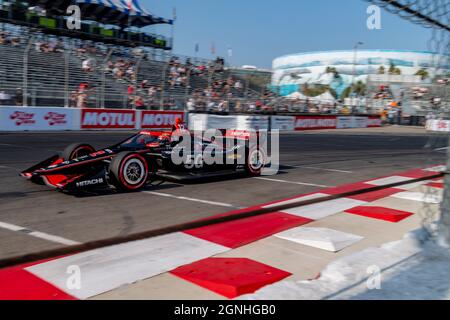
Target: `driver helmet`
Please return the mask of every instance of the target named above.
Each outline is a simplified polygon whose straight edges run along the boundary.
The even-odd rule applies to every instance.
[[[175,130],[174,131],[178,130],[182,130],[186,128],[185,127],[183,120],[180,118],[176,118],[174,128]]]

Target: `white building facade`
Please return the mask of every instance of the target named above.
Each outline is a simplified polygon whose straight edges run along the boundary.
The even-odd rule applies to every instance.
[[[273,67],[272,88],[280,94],[285,96],[297,91],[305,84],[314,85],[328,85],[340,95],[353,82],[361,81],[366,82],[368,76],[372,74],[377,74],[381,66],[385,67],[386,74],[392,64],[401,70],[402,75],[415,75],[420,69],[426,69],[432,78],[435,74],[450,73],[449,59],[446,56],[447,65],[442,65],[443,57],[429,52],[401,50],[360,50],[356,51],[350,50],[347,51],[333,51],[302,53],[283,56],[278,58],[273,61]],[[331,73],[325,73],[328,67],[335,68],[340,77],[336,77]],[[438,71],[433,67],[439,62],[441,67]]]

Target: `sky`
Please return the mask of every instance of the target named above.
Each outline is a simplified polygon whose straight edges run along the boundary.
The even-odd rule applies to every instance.
[[[369,30],[366,23],[369,16],[366,11],[370,3],[362,0],[140,0],[142,5],[156,15],[172,19],[174,6],[176,8],[177,18],[174,29],[174,53],[195,56],[195,43],[199,44],[199,57],[212,58],[211,49],[213,42],[218,55],[228,57],[228,48],[232,48],[232,58],[227,60],[236,66],[253,65],[262,68],[271,68],[272,62],[276,57],[293,53],[313,51],[352,49],[356,42],[364,42],[360,49],[394,49],[427,50],[427,42],[431,35],[431,31],[387,12],[382,9],[380,30]],[[170,36],[172,29],[168,26],[152,26],[145,31],[154,32]]]

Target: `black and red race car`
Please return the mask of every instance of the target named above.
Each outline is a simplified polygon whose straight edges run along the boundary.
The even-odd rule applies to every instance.
[[[225,130],[221,130],[222,136],[218,139],[214,137],[207,139],[201,137],[196,139],[194,134],[186,131],[182,133],[155,131],[143,131],[115,145],[101,150],[97,150],[89,144],[81,143],[76,143],[69,146],[60,155],[56,155],[22,172],[21,176],[35,183],[44,184],[65,192],[71,192],[84,191],[95,188],[111,188],[123,191],[137,191],[153,181],[176,180],[180,181],[191,180],[201,177],[215,176],[232,172],[240,172],[255,176],[260,175],[266,163],[266,152],[260,145],[261,138],[257,138],[258,143],[251,143],[250,137],[252,133]],[[191,148],[181,147],[183,139],[187,133],[191,139],[189,143]],[[206,153],[222,160],[212,163],[204,160]],[[182,161],[173,161],[175,152]]]

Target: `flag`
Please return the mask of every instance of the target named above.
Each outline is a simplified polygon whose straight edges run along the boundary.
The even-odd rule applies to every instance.
[[[176,7],[173,7],[173,13],[172,11],[173,15],[173,19],[174,21],[177,20],[177,11]]]
[[[211,54],[214,55],[216,54],[216,49],[214,41],[211,46]]]
[[[233,49],[230,47],[228,47],[228,56],[230,59],[233,55]]]
[[[129,12],[128,13],[128,26],[130,29],[132,25],[132,21],[133,5],[133,0],[127,0],[127,4]]]

